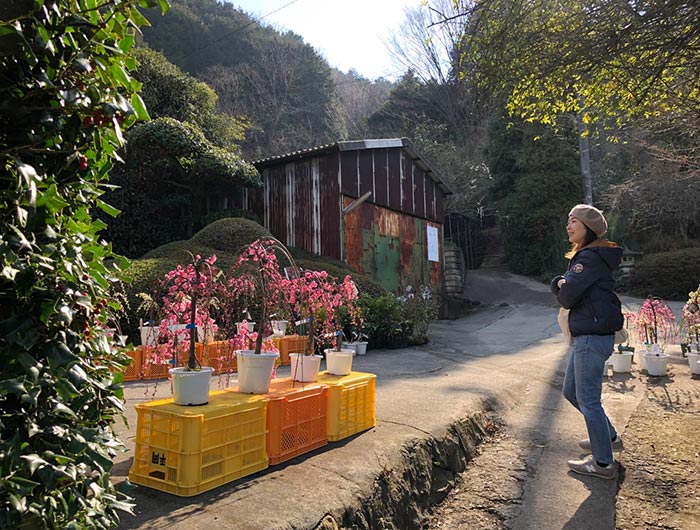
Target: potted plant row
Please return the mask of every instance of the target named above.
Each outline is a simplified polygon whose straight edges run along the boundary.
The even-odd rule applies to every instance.
[[[350,363],[338,364],[338,358],[347,357],[348,352],[340,350],[341,308],[349,308],[354,314],[357,289],[349,276],[340,282],[323,271],[304,271],[298,268],[287,248],[273,237],[256,241],[244,248],[235,264],[225,273],[215,266],[216,257],[193,256],[186,267],[179,266],[165,276],[160,288],[165,291],[161,308],[163,317],[160,322],[156,347],[146,348],[150,363],[170,363],[175,403],[186,405],[207,403],[210,380],[214,367],[202,365],[197,355],[197,329],[204,329],[205,343],[215,336],[217,347],[203,351],[218,352],[209,356],[209,362],[218,363],[220,376],[225,370],[229,377],[233,358],[238,379],[238,391],[248,393],[267,393],[279,353],[271,339],[283,335],[289,322],[293,322],[298,333],[308,336],[302,351],[291,353],[293,379],[306,382],[316,380],[323,357],[315,353],[314,346],[325,347],[327,371],[341,375],[350,372],[353,352],[349,352]],[[188,387],[200,375],[203,381],[198,396],[180,397],[181,390]],[[178,353],[186,342],[188,352],[186,365],[178,366]],[[282,268],[277,254],[290,265]],[[278,317],[268,323],[269,316]],[[260,329],[253,331],[256,321]]]
[[[700,375],[700,285],[696,290],[689,293],[688,298],[682,309],[681,326],[681,336],[682,334],[681,346],[684,351],[684,356],[687,357],[691,374],[696,375]]]

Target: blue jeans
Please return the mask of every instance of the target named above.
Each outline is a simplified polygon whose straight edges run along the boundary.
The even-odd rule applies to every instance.
[[[609,464],[613,462],[613,458],[611,440],[617,436],[617,432],[609,420],[601,404],[602,383],[606,361],[613,351],[614,343],[614,335],[597,336],[592,334],[574,337],[572,350],[563,383],[563,393],[566,399],[581,412],[584,417],[590,440],[592,454],[596,461],[602,464]]]

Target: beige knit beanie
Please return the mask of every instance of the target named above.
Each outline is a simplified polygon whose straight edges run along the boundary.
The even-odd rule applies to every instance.
[[[594,232],[599,237],[603,236],[606,232],[608,227],[607,222],[601,210],[586,204],[578,204],[572,208],[569,214],[569,217],[574,217],[580,221]]]

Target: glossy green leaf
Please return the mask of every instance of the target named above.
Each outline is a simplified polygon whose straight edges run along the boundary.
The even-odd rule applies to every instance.
[[[4,481],[3,486],[8,490],[19,496],[25,496],[31,494],[32,490],[41,484],[37,482],[20,476],[13,476]]]
[[[26,394],[27,392],[21,379],[16,379],[12,380],[6,380],[0,381],[0,395],[5,395],[12,394],[19,395]]]
[[[17,217],[19,225],[23,228],[25,228],[27,224],[28,213],[27,210],[19,206],[16,207]]]
[[[27,528],[108,528],[116,526],[116,510],[130,510],[109,480],[110,452],[119,444],[109,426],[119,415],[118,385],[112,385],[107,365],[119,368],[122,359],[103,341],[88,334],[95,325],[95,303],[110,298],[116,270],[112,264],[122,261],[102,239],[106,224],[93,218],[98,210],[115,216],[119,211],[100,198],[113,160],[118,160],[123,124],[110,125],[115,111],[131,115],[139,83],[130,76],[135,62],[129,57],[138,25],[146,22],[141,14],[132,11],[139,1],[59,0],[13,0],[11,8],[24,5],[37,10],[12,27],[0,23],[0,61],[4,67],[1,88],[3,130],[11,131],[4,139],[0,162],[6,169],[0,223],[2,262],[0,277],[6,285],[2,302],[0,354],[6,361],[0,387],[0,451],[3,468],[0,488],[6,492],[1,524],[9,528],[20,528],[30,512],[37,519]],[[100,495],[87,499],[79,489],[92,481]],[[99,310],[99,319],[114,319],[112,303]],[[95,127],[94,118],[107,122]],[[46,449],[47,439],[52,445],[52,454]],[[105,471],[97,476],[92,475],[97,468]],[[1,14],[9,8],[1,2]]]
[[[132,8],[130,12],[131,21],[139,26],[149,25],[148,20],[141,14],[137,8]]]
[[[23,455],[22,458],[25,462],[29,469],[31,475],[40,467],[49,464],[42,458],[36,454],[31,454],[29,455]]]
[[[137,94],[132,96],[131,103],[135,112],[137,116],[140,120],[146,121],[150,119],[145,105],[141,97]]]
[[[53,414],[60,416],[67,416],[74,419],[77,419],[75,412],[65,405],[61,403],[55,403],[52,410]]]

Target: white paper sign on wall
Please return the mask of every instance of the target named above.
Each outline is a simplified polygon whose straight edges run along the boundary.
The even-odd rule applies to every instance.
[[[428,261],[439,262],[438,235],[438,231],[436,227],[431,226],[427,226],[427,235],[428,257]]]

